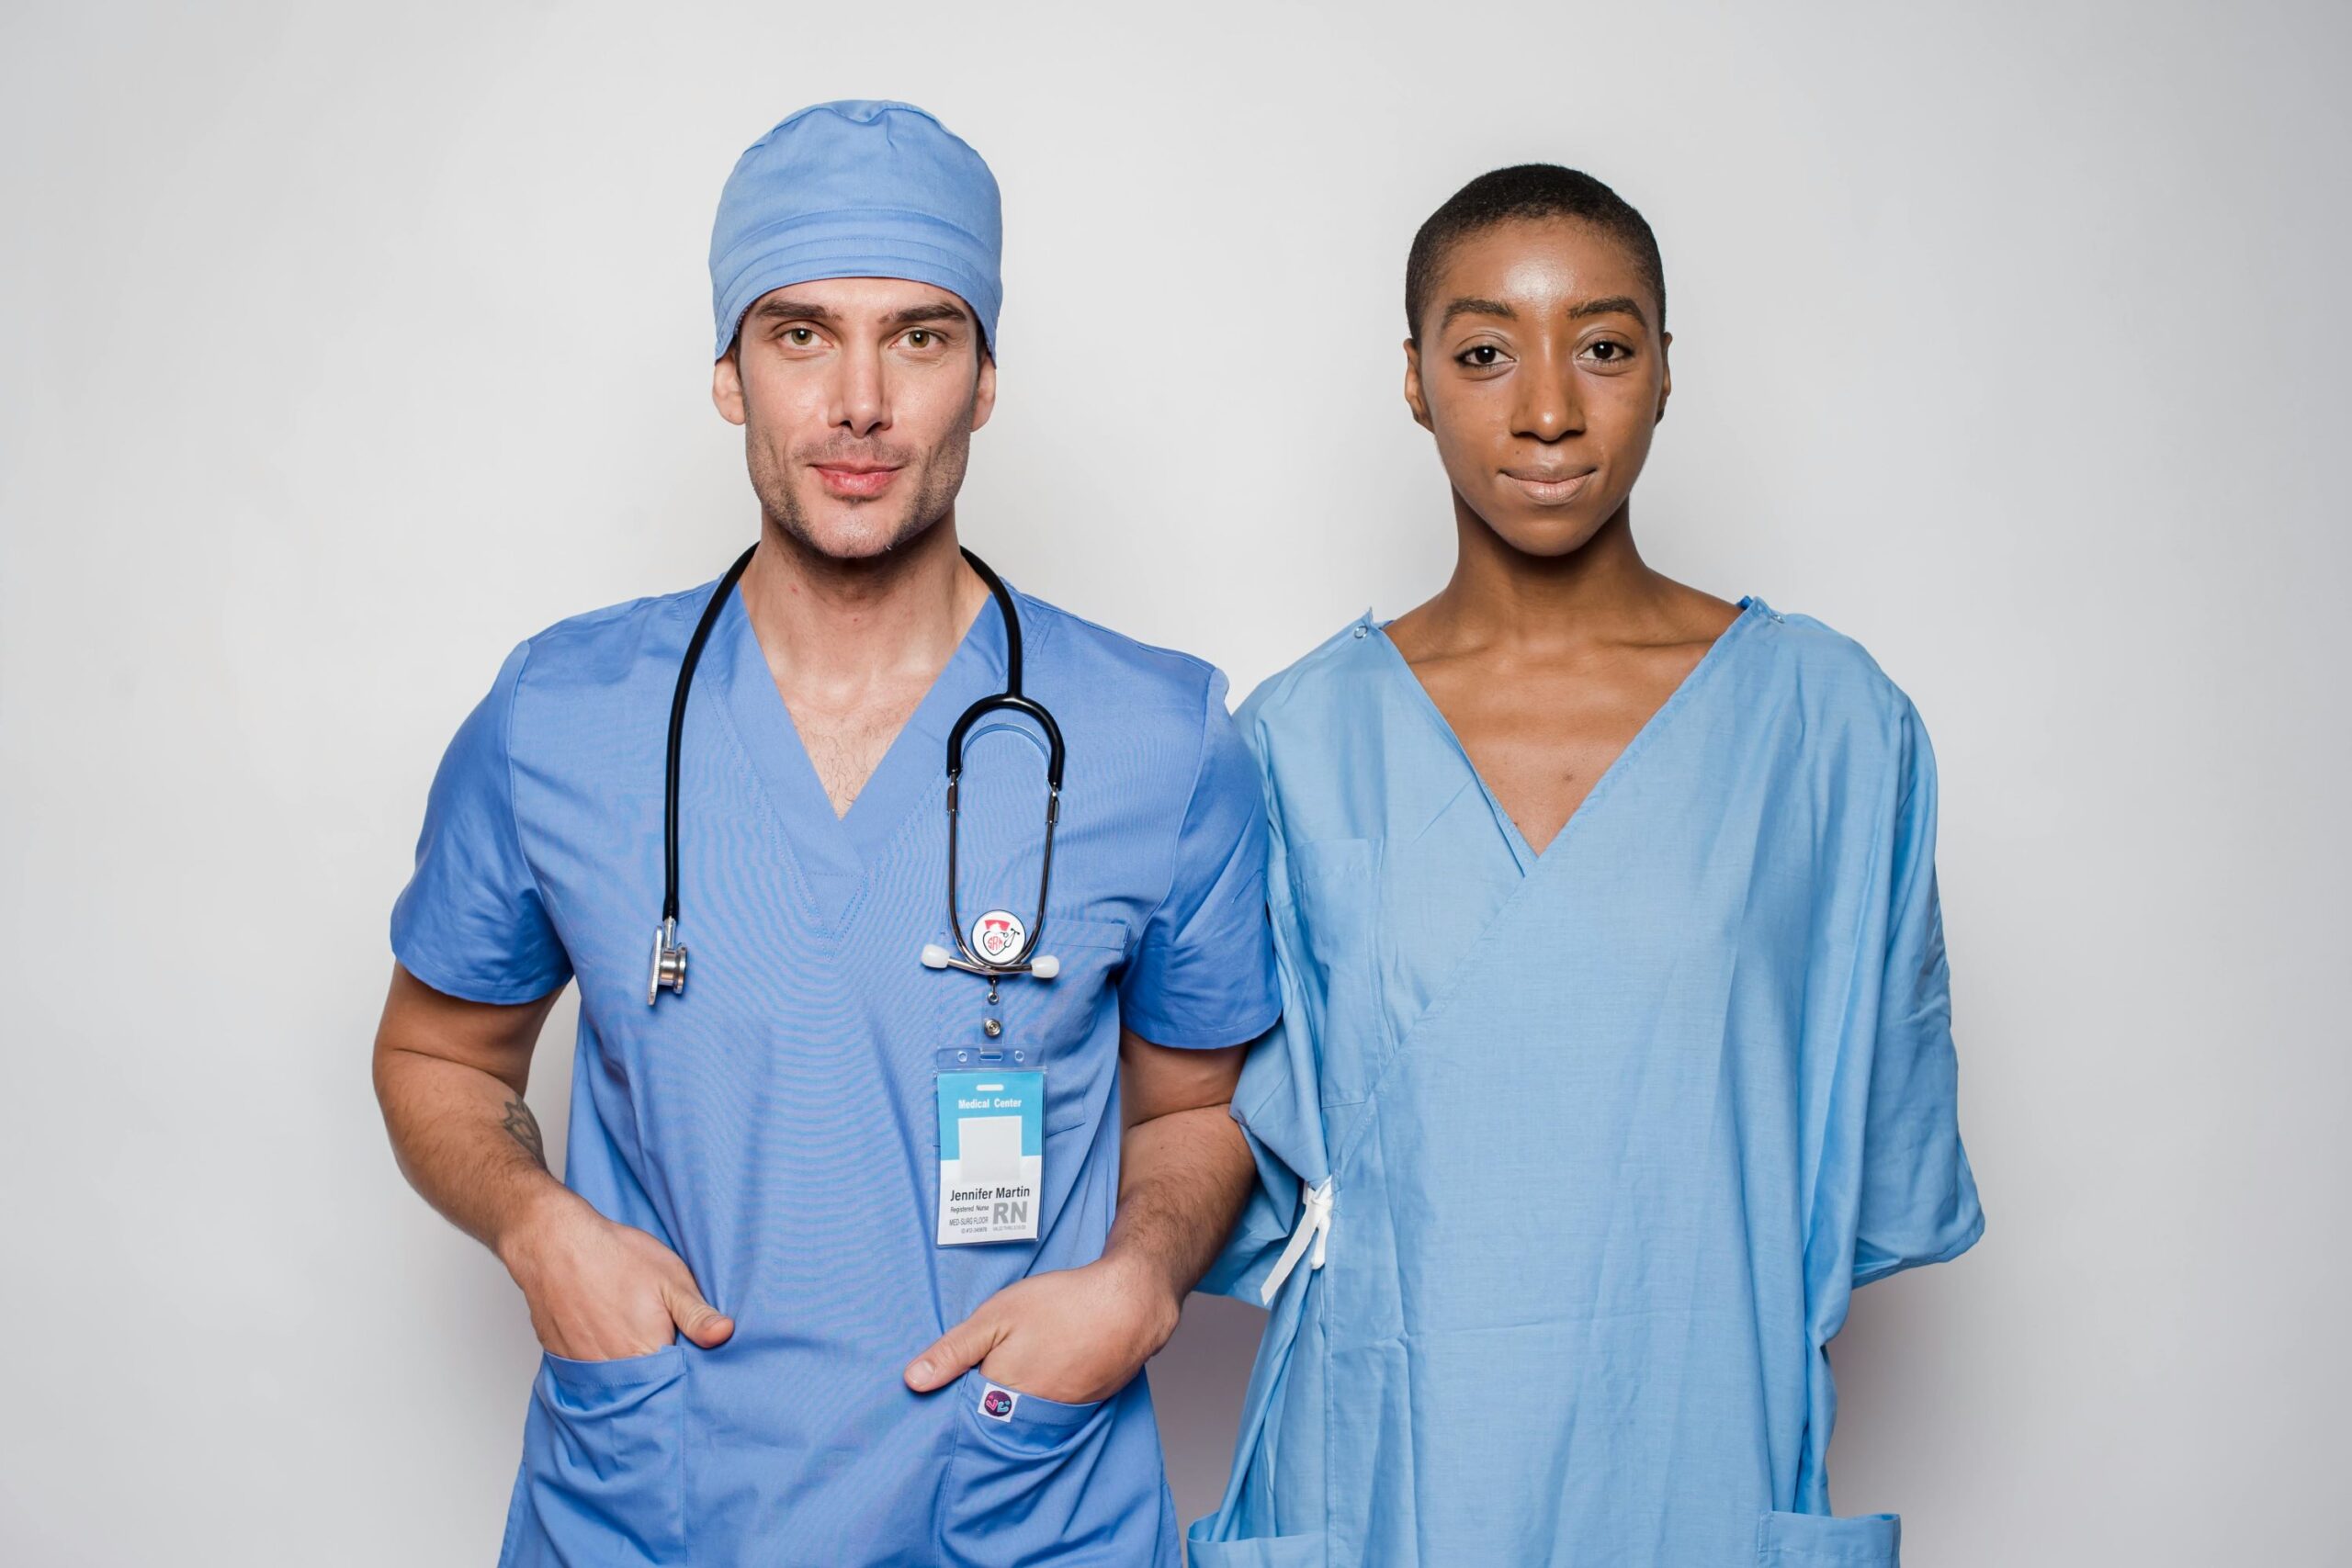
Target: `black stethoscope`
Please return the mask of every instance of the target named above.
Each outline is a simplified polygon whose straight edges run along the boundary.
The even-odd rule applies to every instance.
[[[1014,600],[997,575],[967,547],[961,554],[987,585],[1003,617],[1007,649],[1006,689],[974,702],[949,731],[946,746],[947,875],[948,928],[956,945],[954,953],[936,943],[926,944],[920,954],[924,967],[955,968],[989,979],[989,1004],[995,1007],[1001,979],[1023,973],[1044,981],[1058,975],[1058,958],[1035,953],[1044,928],[1065,754],[1063,738],[1050,711],[1022,693],[1023,640]],[[992,931],[998,941],[1017,931],[1018,947],[1009,957],[985,958],[963,929],[958,905],[957,829],[959,784],[967,731],[981,717],[1002,709],[1026,715],[1041,725],[1048,743],[1046,807],[1042,863],[1035,919],[1024,929],[1011,920],[1012,931]],[[655,933],[647,999],[651,1007],[663,987],[683,994],[686,980],[687,949],[677,941],[680,763],[684,715],[695,669],[716,621],[758,547],[754,545],[736,560],[717,585],[687,644],[679,672],[669,718],[665,785],[664,891],[661,923]],[[1002,1026],[991,1013],[984,1021],[985,1033],[994,1039]]]

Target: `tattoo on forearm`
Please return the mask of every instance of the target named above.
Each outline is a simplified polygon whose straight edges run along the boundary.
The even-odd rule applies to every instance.
[[[545,1168],[544,1144],[541,1131],[533,1113],[522,1099],[517,1098],[507,1100],[501,1127],[520,1145],[541,1168]]]

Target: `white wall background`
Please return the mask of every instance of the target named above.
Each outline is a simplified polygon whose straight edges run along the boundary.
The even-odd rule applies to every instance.
[[[1975,1254],[1865,1292],[1839,1348],[1838,1508],[1903,1510],[1911,1566],[2346,1562],[2346,669],[2348,13],[2321,3],[1660,6],[1029,6],[5,5],[0,19],[0,1561],[28,1565],[487,1562],[499,1535],[536,1348],[504,1274],[401,1186],[371,1102],[367,1050],[390,964],[384,931],[439,750],[516,638],[576,610],[713,576],[755,525],[737,442],[707,403],[705,241],[733,155],[792,107],[833,96],[902,96],[931,106],[995,164],[1009,209],[1002,400],[967,491],[967,534],[1023,585],[1136,634],[1215,657],[1243,691],[1370,603],[1393,615],[1435,589],[1452,555],[1439,468],[1397,400],[1401,258],[1419,219],[1471,174],[1535,156],[1594,170],[1650,216],[1668,263],[1677,394],[1635,510],[1652,558],[1709,589],[1815,614],[1866,642],[1928,715],[1944,770],[1943,873],[1969,1139],[1991,1221]],[[1200,1303],[1158,1382],[1186,1514],[1214,1498],[1255,1318]],[[560,1122],[571,1006],[550,1025],[532,1099]]]

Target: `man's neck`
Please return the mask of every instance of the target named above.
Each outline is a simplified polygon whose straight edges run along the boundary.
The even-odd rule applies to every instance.
[[[773,517],[764,522],[760,547],[740,582],[746,613],[778,686],[797,714],[803,708],[838,714],[860,707],[869,694],[901,688],[910,680],[927,687],[954,652],[989,597],[987,588],[961,559],[953,512],[919,536],[879,557],[848,561],[827,557],[790,535]]]

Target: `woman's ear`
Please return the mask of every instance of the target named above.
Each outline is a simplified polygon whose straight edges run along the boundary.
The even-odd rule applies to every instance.
[[[1432,428],[1421,380],[1420,363],[1418,344],[1410,337],[1403,342],[1407,364],[1404,386],[1405,400],[1415,422],[1426,430]]]
[[[1671,333],[1660,334],[1661,381],[1653,424],[1663,421],[1671,389],[1670,362],[1667,352],[1672,341]]]

